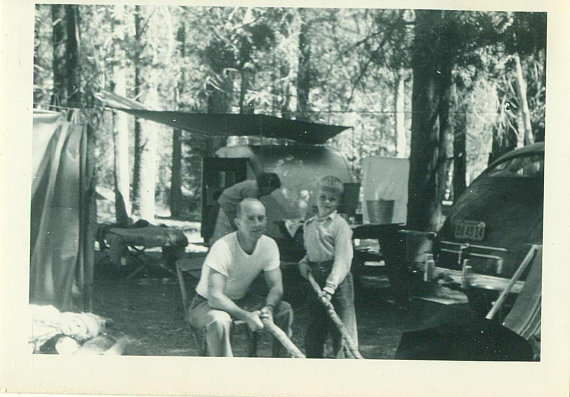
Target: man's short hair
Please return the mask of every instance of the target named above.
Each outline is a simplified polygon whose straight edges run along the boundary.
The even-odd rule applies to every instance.
[[[334,176],[324,176],[317,182],[317,186],[319,190],[323,190],[341,196],[344,191],[344,185],[342,181],[338,178]]]
[[[281,182],[279,176],[275,173],[268,173],[262,172],[262,173],[258,175],[256,179],[258,187],[259,189],[263,186],[267,187],[269,189],[266,189],[272,191],[281,187]]]
[[[245,198],[239,203],[238,204],[236,210],[236,218],[239,218],[241,214],[243,204],[249,202],[257,202],[263,206],[265,209],[265,207],[261,201],[255,198]]]

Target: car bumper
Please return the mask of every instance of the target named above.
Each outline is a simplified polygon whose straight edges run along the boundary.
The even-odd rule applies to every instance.
[[[506,289],[511,280],[505,278],[468,272],[440,267],[436,267],[427,272],[424,264],[419,264],[416,270],[424,275],[424,281],[431,282],[436,282],[442,285],[458,285],[463,289],[475,288],[480,289],[500,292]],[[510,292],[516,294],[520,293],[524,285],[524,281],[515,281]]]

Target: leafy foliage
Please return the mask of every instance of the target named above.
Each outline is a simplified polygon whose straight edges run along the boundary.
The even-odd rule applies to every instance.
[[[541,13],[442,11],[424,33],[416,29],[414,10],[380,9],[320,9],[162,6],[140,6],[144,41],[135,41],[134,6],[125,6],[122,14],[115,5],[78,5],[80,34],[79,71],[83,96],[100,88],[113,91],[113,67],[125,69],[127,81],[134,82],[134,62],[143,66],[142,81],[138,98],[133,83],[127,87],[127,96],[156,109],[205,112],[212,109],[212,100],[222,101],[220,108],[233,112],[255,112],[290,118],[303,117],[313,121],[353,126],[327,143],[345,155],[358,176],[362,158],[374,155],[396,156],[396,86],[400,78],[404,80],[404,125],[409,139],[412,114],[412,83],[411,62],[418,45],[436,45],[432,40],[447,44],[442,53],[450,60],[453,90],[449,117],[456,134],[467,134],[468,180],[472,180],[485,165],[491,148],[489,139],[513,139],[518,133],[516,110],[519,105],[513,86],[512,54],[520,54],[533,128],[538,139],[544,138],[546,15]],[[52,54],[51,50],[52,28],[49,5],[38,4],[36,8],[34,51],[34,101],[36,106],[47,106],[53,89]],[[182,131],[182,188],[189,208],[198,212],[200,198],[201,160],[206,143],[203,137]],[[111,188],[113,184],[112,118],[110,112],[95,108],[98,113],[98,184]],[[169,190],[171,159],[171,130],[155,124],[151,127],[159,134],[160,154],[156,194],[158,201],[166,205]],[[303,110],[298,107],[299,91],[306,91],[307,103]],[[306,65],[299,63],[304,50],[309,56]],[[158,93],[152,104],[148,102],[148,92]],[[428,56],[422,61],[440,63],[442,59],[432,59]],[[94,103],[86,103],[81,107],[93,107]],[[305,77],[300,83],[299,72]]]

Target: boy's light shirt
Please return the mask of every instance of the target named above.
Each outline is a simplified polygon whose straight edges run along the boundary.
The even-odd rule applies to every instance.
[[[352,230],[346,221],[338,215],[336,210],[321,219],[316,215],[310,218],[306,221],[304,226],[306,255],[307,260],[311,262],[321,262],[334,260],[331,272],[326,281],[326,284],[323,290],[333,295],[337,287],[345,278],[350,270],[353,255],[352,238]]]

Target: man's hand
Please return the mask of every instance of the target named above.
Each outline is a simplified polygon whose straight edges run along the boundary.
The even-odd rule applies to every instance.
[[[264,326],[260,318],[260,311],[255,311],[253,312],[248,312],[248,313],[245,320],[249,328],[252,332],[255,332],[261,330]]]
[[[271,322],[273,322],[273,307],[271,306],[265,306],[261,309],[260,314],[260,319],[267,319]]]
[[[307,263],[303,262],[299,262],[298,266],[300,273],[303,278],[308,279],[308,274],[311,273],[311,268]]]

